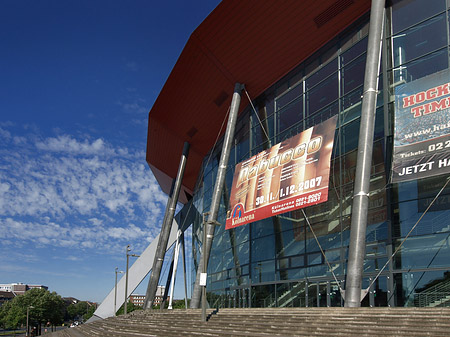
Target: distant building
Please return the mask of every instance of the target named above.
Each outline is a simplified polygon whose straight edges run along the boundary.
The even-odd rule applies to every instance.
[[[15,297],[14,293],[7,291],[0,291],[0,306],[3,305],[4,302],[11,300]]]
[[[145,295],[130,295],[129,300],[132,303],[137,306],[139,306],[143,307],[145,299]]]
[[[66,304],[66,305],[75,304],[81,301],[77,299],[72,297],[64,297],[62,298],[63,300]]]
[[[158,286],[155,296],[154,301],[154,306],[160,305],[163,299],[165,291],[165,286]],[[167,300],[171,299],[170,298],[168,295]]]
[[[9,284],[0,284],[0,291],[8,292],[12,292],[16,295],[21,295],[25,293],[27,291],[34,288],[43,289],[48,290],[48,287],[43,285],[31,285],[20,283],[13,283]]]

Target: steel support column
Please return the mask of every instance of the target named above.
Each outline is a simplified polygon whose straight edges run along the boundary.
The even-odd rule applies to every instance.
[[[144,309],[149,309],[153,308],[154,300],[160,276],[169,237],[175,212],[183,177],[190,145],[185,141],[176,179],[172,187],[167,204],[164,218],[160,234],[150,277],[146,293],[144,305]]]
[[[349,253],[345,291],[345,307],[360,307],[362,298],[361,295],[363,264],[365,255],[367,216],[369,201],[369,191],[372,156],[378,82],[378,76],[380,67],[380,63],[385,9],[385,0],[372,0],[369,29],[369,35],[368,42],[361,116],[356,170],[354,187],[350,239]]]
[[[200,276],[202,272],[206,273],[214,232],[215,224],[217,220],[223,186],[225,181],[226,170],[229,159],[230,151],[232,146],[236,123],[238,113],[241,99],[241,92],[243,88],[242,84],[236,83],[233,96],[225,135],[214,189],[208,219],[204,226],[204,230],[206,230],[206,242],[203,242],[203,246],[191,300],[190,307],[193,308],[199,308],[201,296]],[[205,265],[205,270],[201,267]]]
[[[185,299],[185,309],[189,308],[188,307],[188,299],[187,286],[186,271],[187,273],[186,264],[185,243],[184,236],[184,232],[182,235],[182,250],[183,268],[184,283]]]
[[[170,285],[169,302],[168,309],[174,309],[172,308],[174,289],[176,280],[176,276],[178,264],[180,247],[180,239],[182,235],[182,232],[180,228],[177,233],[177,239],[174,254],[174,263],[171,281]]]

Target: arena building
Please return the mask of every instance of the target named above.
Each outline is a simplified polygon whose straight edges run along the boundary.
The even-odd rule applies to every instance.
[[[207,297],[211,307],[301,307],[344,306],[344,300],[339,288],[345,289],[354,188],[366,61],[371,0],[240,1],[224,0],[192,34],[149,114],[147,161],[162,189],[168,193],[176,176],[184,142],[190,144],[179,200],[185,205],[176,220],[192,227],[193,237],[193,281],[199,267],[203,239],[204,215],[210,211],[229,108],[236,82],[244,85],[217,220],[221,225],[215,226],[207,273]],[[410,142],[419,136],[416,125],[403,123],[396,115],[400,110],[397,105],[403,90],[417,92],[404,106],[447,95],[449,60],[449,5],[446,0],[392,0],[386,2],[375,121],[362,288],[369,290],[362,302],[362,306],[450,306],[450,189],[444,187],[449,173],[442,171],[429,176],[414,176],[415,171],[428,170],[425,164],[409,164],[394,174],[393,156],[396,152],[395,128],[400,127]],[[234,211],[229,202],[236,165],[330,119],[336,118],[326,201],[227,229],[225,225],[228,213]],[[441,131],[440,137],[447,137],[448,105],[442,98],[431,111],[424,102],[420,111],[434,118]],[[445,164],[446,147],[450,140],[440,138],[439,143],[427,145],[428,151],[440,151],[439,168]],[[424,151],[417,148],[399,156],[405,160]],[[402,175],[409,175],[409,179],[397,179]]]

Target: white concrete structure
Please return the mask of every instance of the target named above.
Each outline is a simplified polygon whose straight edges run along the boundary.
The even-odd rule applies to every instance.
[[[128,297],[135,290],[151,270],[156,251],[159,235],[158,235],[144,251],[129,269],[128,282]],[[114,316],[114,286],[110,292],[98,307],[93,316],[88,322],[106,318]],[[120,308],[124,302],[125,282],[126,275],[125,273],[117,284],[117,308]],[[176,240],[178,225],[176,220],[173,221],[168,243],[168,250]]]

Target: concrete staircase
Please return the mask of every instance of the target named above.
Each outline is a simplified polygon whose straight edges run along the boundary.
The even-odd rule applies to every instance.
[[[73,337],[96,336],[114,337],[125,336],[151,336],[170,337],[193,336],[215,336],[219,337],[230,336],[345,336],[450,336],[450,308],[270,308],[250,309],[220,309],[216,312],[211,312],[207,322],[200,322],[201,311],[196,309],[163,311],[155,310],[134,312],[130,314],[98,321],[77,327],[59,331],[47,336],[56,337]]]

